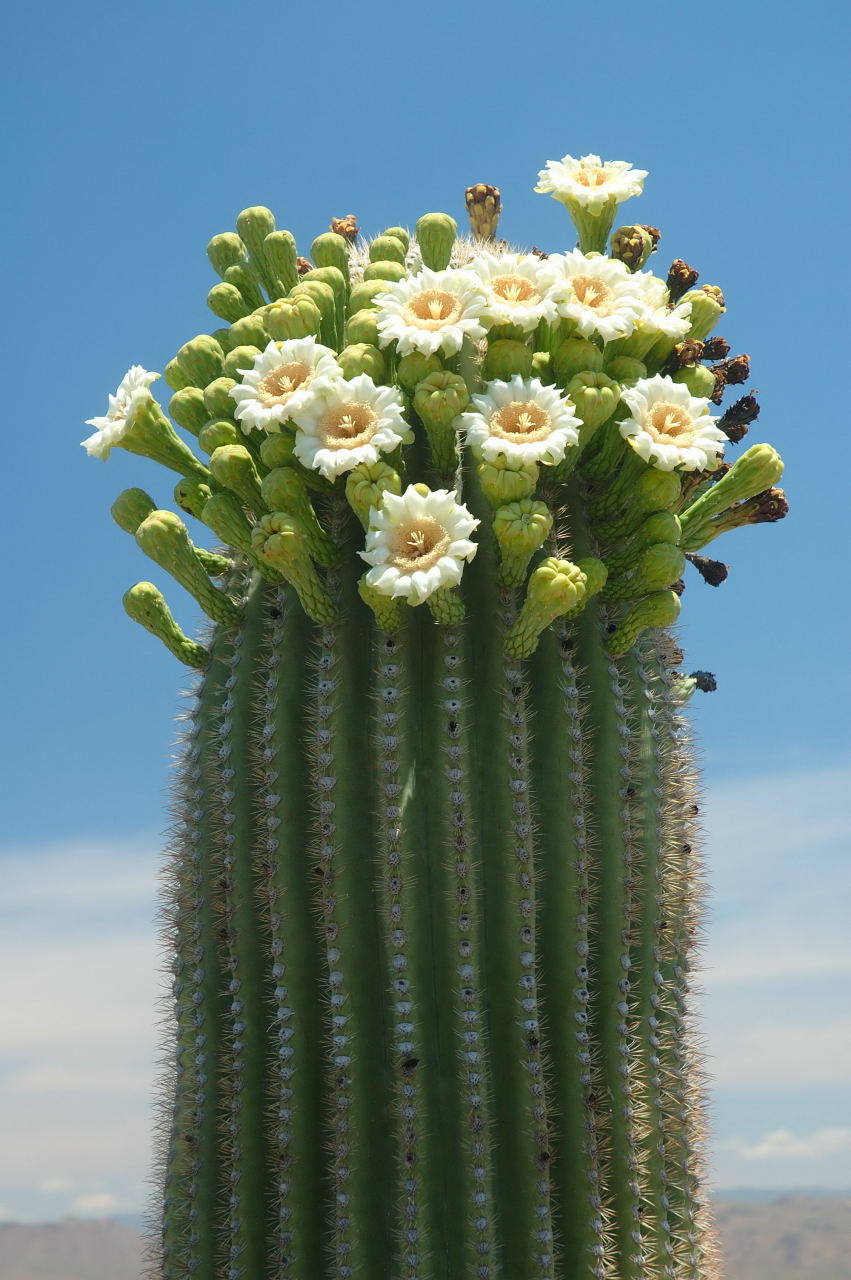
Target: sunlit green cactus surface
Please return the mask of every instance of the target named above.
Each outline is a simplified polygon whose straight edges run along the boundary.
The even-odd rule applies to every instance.
[[[207,300],[224,325],[185,344],[165,369],[171,423],[150,389],[157,375],[132,367],[84,447],[103,459],[118,445],[176,471],[175,515],[139,488],[120,494],[112,514],[148,556],[192,595],[215,625],[199,640],[180,630],[156,585],[142,581],[125,594],[125,609],[196,673],[183,739],[165,912],[174,983],[171,1070],[161,1116],[158,1223],[150,1274],[166,1280],[709,1280],[720,1272],[702,1185],[702,1078],[691,1035],[690,974],[701,920],[697,790],[681,708],[693,689],[713,687],[708,673],[685,675],[673,636],[686,572],[692,592],[723,582],[727,567],[697,553],[725,530],[785,514],[779,455],[762,443],[725,462],[759,412],[750,394],[714,415],[727,387],[747,380],[749,362],[713,333],[724,297],[680,259],[662,276],[647,270],[660,232],[638,224],[612,230],[619,203],[640,193],[646,173],[592,155],[547,163],[536,189],[563,202],[575,225],[579,247],[521,252],[497,237],[500,191],[483,183],[466,191],[471,235],[437,212],[363,240],[352,215],[334,221],[303,257],[267,208],[247,208],[207,249],[219,278]]]

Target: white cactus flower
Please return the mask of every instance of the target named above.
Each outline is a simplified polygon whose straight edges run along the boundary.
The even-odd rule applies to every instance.
[[[380,454],[390,452],[400,444],[413,440],[413,433],[404,419],[404,402],[396,387],[377,386],[369,375],[361,374],[347,381],[338,378],[314,380],[308,394],[290,415],[297,428],[293,452],[304,465],[318,471],[330,481],[362,462],[375,463]]]
[[[627,161],[602,161],[598,155],[590,154],[577,159],[567,154],[559,161],[548,161],[545,169],[540,171],[535,192],[549,194],[567,205],[570,201],[595,213],[610,200],[618,204],[642,192],[647,171],[633,169]]]
[[[280,424],[290,418],[305,401],[315,378],[343,378],[343,373],[332,350],[318,343],[315,338],[309,336],[280,342],[273,341],[255,358],[251,369],[239,369],[242,381],[230,389],[229,395],[237,402],[235,416],[246,435],[253,429],[269,432],[280,432]]]
[[[509,381],[493,381],[486,383],[486,394],[471,397],[477,409],[463,414],[456,420],[457,426],[465,431],[467,442],[478,457],[490,463],[503,454],[510,462],[556,464],[563,459],[568,448],[578,444],[580,421],[571,402],[560,395],[556,388],[542,384],[538,379],[524,379],[517,374]]]
[[[485,329],[480,320],[488,298],[481,280],[469,270],[446,270],[438,272],[423,267],[418,273],[391,285],[374,299],[379,336],[379,346],[384,347],[395,341],[400,355],[416,351],[429,355],[442,351],[446,355],[456,354],[460,349],[465,337],[475,340],[485,337]]]
[[[578,250],[562,255],[551,255],[548,262],[558,269],[558,276],[549,292],[560,316],[574,320],[579,333],[586,338],[598,333],[605,343],[630,335],[647,309],[633,283],[633,276],[622,262],[601,256],[587,256]]]
[[[111,449],[119,444],[132,424],[139,405],[151,396],[149,385],[161,375],[145,370],[142,366],[134,365],[128,370],[114,394],[108,394],[108,407],[106,415],[86,420],[86,424],[96,428],[96,432],[81,443],[89,455],[105,460],[110,456]]]
[[[658,375],[622,389],[622,399],[630,411],[630,416],[618,423],[620,433],[644,460],[659,469],[691,471],[715,468],[727,441],[710,414],[707,400],[693,397],[685,385],[674,382],[671,378]]]
[[[645,309],[640,324],[642,331],[668,337],[678,341],[684,337],[690,327],[691,302],[682,302],[670,309],[668,303],[668,290],[665,281],[649,272],[635,272],[631,277],[635,296],[644,303]]]
[[[499,256],[488,251],[477,255],[465,265],[478,276],[485,288],[487,299],[481,319],[487,326],[515,324],[526,333],[534,331],[541,320],[550,321],[555,318],[555,305],[546,293],[558,276],[557,269],[533,254],[507,253]]]
[[[442,489],[430,491],[423,485],[412,485],[400,496],[385,491],[380,506],[371,510],[365,550],[358,554],[372,566],[366,574],[367,584],[386,596],[405,599],[412,605],[420,604],[437,590],[457,585],[460,581],[465,563],[475,557],[477,546],[469,539],[479,522],[457,498],[456,492]]]

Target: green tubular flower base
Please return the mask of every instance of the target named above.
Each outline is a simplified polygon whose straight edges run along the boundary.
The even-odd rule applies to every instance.
[[[398,632],[382,633],[358,593],[360,525],[341,499],[335,519],[344,567],[321,573],[342,620],[325,628],[308,621],[292,589],[253,577],[230,588],[245,599],[244,622],[215,633],[185,747],[171,879],[178,1041],[172,1123],[164,1179],[162,1277],[426,1280],[553,1280],[557,1277],[708,1280],[714,1245],[700,1188],[700,1103],[684,1088],[684,1067],[693,1057],[684,1011],[697,885],[691,833],[692,771],[672,684],[676,652],[663,632],[616,661],[607,653],[608,620],[596,596],[576,620],[557,620],[529,661],[504,659],[504,639],[522,603],[522,592],[500,587],[496,547],[484,543],[461,584],[468,622],[441,626],[426,608],[404,608]],[[590,550],[576,490],[571,528],[559,517],[558,542]]]

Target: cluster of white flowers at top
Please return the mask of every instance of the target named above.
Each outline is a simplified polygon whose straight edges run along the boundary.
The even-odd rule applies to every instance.
[[[366,583],[384,595],[403,599],[414,605],[421,603],[439,589],[456,586],[460,581],[465,563],[475,556],[478,547],[469,538],[479,523],[464,504],[458,502],[456,492],[442,489],[430,491],[421,485],[410,485],[401,496],[385,492],[380,506],[371,510],[365,549],[358,554],[372,566],[366,574]]]
[[[86,420],[86,424],[96,428],[96,432],[81,443],[89,455],[105,460],[110,456],[111,449],[120,443],[132,425],[136,411],[141,403],[152,396],[148,386],[161,375],[145,370],[142,366],[133,365],[124,376],[115,393],[108,395],[108,407],[106,415]]]
[[[464,413],[456,420],[456,426],[465,431],[467,442],[478,457],[490,463],[502,454],[513,464],[526,465],[532,463],[556,464],[564,458],[567,448],[578,444],[578,430],[581,424],[572,404],[553,387],[543,385],[540,380],[515,376],[509,381],[491,381],[486,384],[486,394],[472,396],[477,411]]]
[[[622,398],[631,415],[617,423],[621,434],[645,462],[665,471],[715,470],[728,438],[716,426],[709,412],[707,400],[693,397],[686,386],[674,382],[671,378],[657,375],[649,379],[641,380],[622,391]]]
[[[578,159],[566,154],[560,161],[548,161],[545,169],[540,171],[536,192],[551,195],[564,203],[573,202],[594,212],[610,200],[618,204],[642,192],[647,171],[633,169],[627,161],[602,161],[598,155],[589,154]]]

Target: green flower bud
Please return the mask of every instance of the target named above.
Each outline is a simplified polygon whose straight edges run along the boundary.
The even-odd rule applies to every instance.
[[[260,443],[260,457],[266,467],[273,468],[289,465],[294,459],[294,435],[288,428],[268,435]]]
[[[457,232],[457,223],[450,215],[441,213],[424,214],[417,222],[415,232],[423,264],[427,267],[437,271],[443,270],[449,266]]]
[[[207,295],[207,305],[214,314],[231,323],[249,314],[251,310],[236,287],[227,283],[221,283],[212,287]]]
[[[361,310],[351,315],[346,324],[345,334],[347,342],[351,344],[365,343],[374,346],[378,346],[378,329],[376,312],[369,310]]]
[[[595,533],[599,540],[607,545],[618,542],[634,534],[649,514],[674,508],[680,496],[681,478],[676,472],[668,472],[652,467],[646,467],[636,480],[630,491],[626,507],[617,517],[607,521],[595,522]]]
[[[256,357],[261,353],[259,348],[253,345],[240,345],[229,352],[224,361],[223,370],[224,376],[232,378],[236,381],[241,381],[243,371],[252,369]]]
[[[203,508],[213,493],[210,486],[194,478],[182,478],[174,488],[174,497],[177,504],[181,509],[199,520],[203,518]]]
[[[553,357],[553,368],[557,385],[564,387],[579,373],[601,371],[603,366],[603,353],[593,342],[581,337],[570,337],[563,341],[556,350]]]
[[[427,597],[426,604],[436,621],[441,625],[452,626],[460,625],[465,619],[465,608],[459,591],[454,588],[440,588]]]
[[[414,394],[417,386],[428,378],[431,374],[443,371],[443,365],[438,355],[427,355],[415,351],[398,358],[396,369],[396,380],[399,386],[410,395]]]
[[[352,288],[349,303],[349,311],[352,315],[361,310],[370,310],[375,308],[375,298],[380,294],[387,291],[387,281],[375,280],[364,281]]]
[[[367,584],[365,575],[358,580],[358,591],[362,601],[374,612],[376,624],[381,631],[391,634],[397,631],[402,625],[404,602],[386,595]]]
[[[332,567],[340,562],[340,554],[336,545],[320,524],[309,498],[304,480],[292,467],[284,466],[271,470],[261,483],[261,493],[264,504],[269,510],[288,513],[296,517],[303,529],[308,551],[315,561],[325,567]]]
[[[202,510],[202,519],[221,542],[244,555],[258,572],[268,580],[280,582],[282,576],[257,554],[252,542],[252,527],[238,501],[230,494],[221,493],[209,497]]]
[[[574,610],[584,601],[588,577],[575,563],[550,556],[542,562],[530,577],[524,602],[519,615],[506,639],[505,654],[509,659],[521,659],[530,656],[537,647],[541,632],[558,617]]]
[[[123,605],[129,617],[160,639],[172,655],[189,667],[201,669],[206,666],[209,656],[208,651],[187,637],[177,625],[160,591],[151,582],[140,582],[126,592],[123,598]]]
[[[302,278],[290,294],[291,298],[309,297],[319,309],[321,318],[320,325],[320,336],[324,344],[335,349],[337,345],[338,312],[336,291],[326,280]],[[322,272],[333,269],[323,267]]]
[[[300,285],[304,285],[316,282],[328,285],[333,292],[335,299],[346,299],[349,289],[348,277],[337,266],[328,266],[316,267],[301,276]],[[298,292],[304,292],[300,287]]]
[[[647,369],[645,364],[636,358],[622,355],[616,357],[605,363],[605,371],[610,378],[622,384],[630,384],[647,377]]]
[[[381,280],[391,283],[400,282],[407,274],[405,268],[396,262],[387,260],[369,263],[363,271],[363,281]]]
[[[410,242],[410,235],[406,228],[395,226],[386,229],[382,232],[382,236],[392,236],[399,240],[402,244],[406,253],[409,248]]]
[[[262,293],[251,270],[246,265],[238,264],[227,269],[224,278],[225,282],[235,287],[239,292],[251,311],[263,306],[265,301]]]
[[[470,401],[470,394],[463,378],[444,369],[430,374],[416,386],[413,398],[414,408],[423,423],[430,443],[434,465],[440,473],[454,471],[457,464],[458,439],[454,424],[458,415],[464,411]]]
[[[638,601],[631,607],[609,640],[608,645],[609,652],[615,657],[622,656],[631,649],[639,635],[649,628],[671,626],[677,619],[681,608],[679,596],[671,590],[657,592]]]
[[[536,463],[521,464],[507,459],[504,455],[500,454],[493,462],[481,462],[478,467],[479,482],[485,497],[494,509],[532,496],[538,483],[539,468]]]
[[[264,319],[258,311],[237,321],[231,326],[228,347],[228,354],[239,346],[252,346],[262,350],[267,346],[270,336]]]
[[[499,580],[501,585],[510,588],[519,587],[524,582],[531,558],[544,544],[551,530],[553,522],[552,514],[544,503],[527,498],[498,508],[494,514],[493,531],[499,546],[501,558]]]
[[[181,347],[176,358],[187,377],[189,385],[202,388],[221,375],[224,355],[219,343],[207,335],[200,335]]]
[[[722,533],[744,525],[778,521],[788,514],[788,506],[783,489],[776,487],[772,487],[735,504],[706,524],[702,524],[694,534],[684,539],[687,550],[693,550],[692,542],[696,542],[698,538],[701,548]],[[693,563],[704,558],[689,556]],[[713,560],[708,564],[717,564]]]
[[[237,384],[233,378],[225,377],[219,377],[210,383],[204,388],[203,397],[209,418],[232,418],[235,404],[228,391]]]
[[[552,384],[554,381],[554,376],[552,364],[552,354],[548,351],[534,351],[532,358],[532,363],[531,376],[538,379],[545,384]]]
[[[390,261],[396,263],[404,268],[406,257],[406,248],[397,237],[392,235],[383,234],[373,239],[369,246],[369,259],[371,263]]]
[[[600,372],[584,372],[576,375],[567,383],[566,392],[583,424],[580,434],[580,446],[584,445],[595,430],[609,419],[617,408],[620,398],[620,391],[616,383],[607,375]]]
[[[176,423],[185,430],[197,435],[210,418],[204,399],[202,390],[195,387],[188,387],[177,392],[171,397],[168,407],[169,414]]]
[[[274,274],[284,294],[288,293],[298,282],[296,241],[288,230],[276,230],[271,232],[263,239],[263,254],[269,268]]]
[[[744,501],[771,488],[781,478],[784,468],[780,455],[769,444],[756,444],[739,457],[727,473],[697,498],[680,516],[683,531],[682,544],[685,550],[695,551],[705,544],[701,536],[706,524],[735,503]]]
[[[377,347],[366,343],[358,343],[345,347],[337,357],[345,379],[351,379],[362,373],[369,375],[376,384],[381,384],[385,381],[387,374],[386,358],[384,352]]]
[[[685,385],[694,397],[709,399],[715,391],[716,378],[710,369],[702,364],[678,369],[673,375],[672,381]]]
[[[320,310],[312,298],[304,296],[286,298],[279,301],[267,312],[266,325],[270,336],[277,341],[319,335],[322,319]]]
[[[177,435],[158,402],[151,395],[136,406],[131,424],[117,444],[129,452],[151,459],[185,476],[195,476],[203,480],[209,480],[208,470]],[[201,397],[201,392],[194,388],[188,388],[175,396],[186,397],[192,394]]]
[[[711,333],[717,323],[719,318],[726,310],[722,292],[715,286],[705,286],[686,292],[680,301],[691,303],[690,327],[685,337],[704,341]]]
[[[638,224],[619,227],[611,236],[610,256],[621,261],[633,272],[641,269],[646,263],[654,250],[659,237],[658,233],[654,236],[649,228]]]
[[[368,528],[371,508],[379,508],[384,493],[388,491],[397,495],[401,493],[401,481],[397,472],[385,462],[379,461],[373,463],[360,463],[348,473],[345,489],[347,501],[364,528]]]
[[[681,534],[681,525],[677,516],[668,509],[654,513],[646,518],[632,536],[619,548],[606,555],[606,566],[611,577],[628,572],[636,563],[641,552],[647,547],[661,543],[678,544]]]
[[[646,547],[638,556],[633,566],[625,573],[608,579],[605,594],[609,603],[621,603],[669,587],[681,577],[685,566],[685,556],[681,550],[668,541]]]
[[[471,233],[475,239],[494,241],[502,208],[500,189],[490,184],[480,183],[467,188],[465,192],[465,203],[470,221]]]
[[[233,232],[226,232],[215,236],[210,240],[206,250],[213,269],[223,279],[226,271],[234,265],[244,265],[247,261],[247,256],[244,244],[239,236]]]
[[[330,625],[337,620],[337,610],[321,583],[308,553],[303,528],[293,516],[279,512],[274,512],[263,517],[252,533],[252,542],[255,552],[274,568],[295,588],[303,608],[310,618],[322,625]]]
[[[271,211],[262,205],[244,209],[236,218],[236,228],[249,253],[251,262],[264,284],[274,286],[276,282],[276,274],[267,262],[264,249],[264,242],[267,236],[275,231],[275,218]]]
[[[233,445],[244,446],[244,439],[233,421],[228,419],[216,419],[208,422],[200,431],[198,437],[199,447],[210,456],[221,447]]]
[[[509,381],[515,374],[525,378],[531,378],[533,354],[531,348],[521,341],[502,339],[495,341],[490,341],[483,361],[481,375],[484,381],[496,380]]]
[[[156,508],[154,500],[144,491],[138,488],[128,488],[118,495],[111,507],[111,514],[116,523],[126,532],[134,537],[139,526]]]
[[[333,267],[340,271],[347,282],[349,277],[349,258],[348,243],[344,237],[332,231],[328,231],[315,238],[311,246],[311,257],[318,267]]]
[[[135,536],[139,547],[161,567],[171,574],[197,601],[201,607],[211,618],[225,626],[235,625],[241,619],[241,611],[225,593],[213,586],[204,567],[201,563],[183,522],[172,511],[153,511],[140,525]]]
[[[175,358],[166,364],[163,374],[164,379],[168,386],[174,391],[178,391],[192,385],[190,380],[186,373],[181,367],[177,359]]]
[[[231,444],[218,447],[210,457],[210,469],[213,476],[218,483],[235,493],[248,509],[258,513],[266,510],[260,488],[260,479],[253,459],[248,449],[243,444]]]

